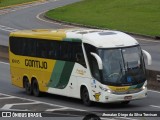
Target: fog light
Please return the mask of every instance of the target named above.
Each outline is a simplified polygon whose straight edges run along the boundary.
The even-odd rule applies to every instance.
[[[108,100],[110,98],[107,96],[104,98]]]

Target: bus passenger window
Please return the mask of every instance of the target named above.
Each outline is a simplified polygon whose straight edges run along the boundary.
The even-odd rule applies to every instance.
[[[53,40],[49,46],[49,58],[51,59],[55,59],[56,57],[56,42],[53,42]]]
[[[70,61],[71,60],[70,51],[71,47],[70,42],[61,42],[60,47],[60,59],[66,61]]]
[[[37,56],[43,58],[48,58],[49,53],[48,49],[49,43],[49,41],[45,40],[38,40],[37,43]]]
[[[75,61],[76,62],[84,66],[85,68],[86,66],[86,65],[83,52],[82,50],[82,46],[79,44],[75,45],[75,47],[73,49],[73,53],[74,51],[73,56],[74,54],[73,58]]]
[[[90,59],[91,65],[90,63],[91,67],[90,65],[91,69],[91,70],[93,77],[97,79],[98,80],[100,80],[100,74],[97,61],[92,55],[91,57],[91,61]]]
[[[83,59],[83,54],[79,53],[77,53],[76,56],[76,62],[81,63],[83,66],[85,64],[84,57]]]

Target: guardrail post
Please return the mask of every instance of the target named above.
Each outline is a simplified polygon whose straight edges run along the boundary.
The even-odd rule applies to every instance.
[[[160,75],[157,75],[157,81],[160,82]]]

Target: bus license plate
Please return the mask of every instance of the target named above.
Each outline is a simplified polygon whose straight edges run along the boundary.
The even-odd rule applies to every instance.
[[[126,96],[125,95],[124,100],[131,100],[132,98],[132,96]]]

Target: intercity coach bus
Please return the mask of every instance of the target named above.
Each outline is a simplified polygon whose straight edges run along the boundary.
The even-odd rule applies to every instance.
[[[146,77],[145,64],[143,54],[145,54],[149,66],[152,61],[150,54],[146,51],[142,50],[138,42],[132,37],[122,32],[116,31],[104,30],[82,29],[64,29],[58,30],[40,29],[35,30],[28,30],[12,32],[9,39],[9,56],[10,62],[11,80],[13,85],[23,88],[25,88],[26,93],[30,95],[39,96],[41,92],[43,92],[81,99],[85,105],[89,106],[93,102],[103,102],[101,103],[119,102],[124,104],[128,104],[132,100],[141,99],[147,97],[147,84]]]

